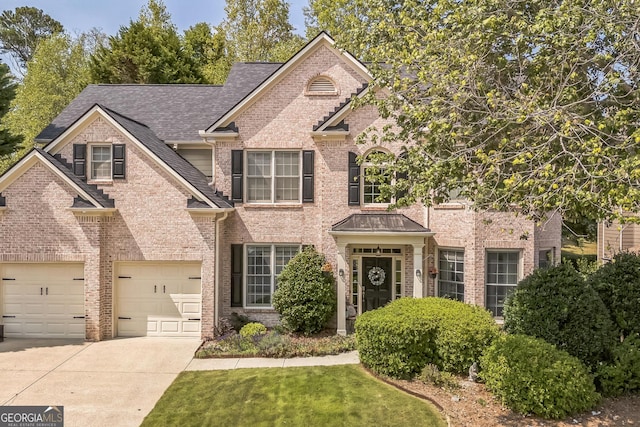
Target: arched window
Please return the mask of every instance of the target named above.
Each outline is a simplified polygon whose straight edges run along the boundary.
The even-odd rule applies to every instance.
[[[326,76],[318,76],[310,80],[305,91],[307,95],[334,95],[338,93],[336,86],[333,81],[333,80]]]

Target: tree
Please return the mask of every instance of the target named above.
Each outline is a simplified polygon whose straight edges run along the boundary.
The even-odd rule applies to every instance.
[[[142,8],[137,21],[131,21],[128,27],[121,26],[117,35],[109,37],[108,43],[99,47],[91,62],[91,74],[93,83],[199,83],[202,79],[192,59],[186,56],[181,40],[162,0],[149,0],[148,4]]]
[[[90,47],[95,44],[96,31],[74,39],[64,34],[59,34],[41,42],[37,48],[32,58],[27,64],[27,71],[22,83],[16,90],[16,95],[11,104],[11,110],[5,115],[5,126],[13,135],[21,135],[24,139],[23,149],[4,162],[0,166],[0,172],[7,168],[11,162],[18,158],[32,148],[34,139],[89,83],[89,67]]]
[[[25,6],[26,7],[17,7],[15,11],[7,10],[3,11],[0,17],[0,53],[9,53],[15,59],[18,66],[22,69],[26,68],[26,63],[31,59],[39,43],[43,40],[55,34],[61,33],[64,30],[62,24],[39,9]]]
[[[225,8],[227,17],[222,25],[226,33],[234,53],[234,61],[273,61],[278,62],[287,60],[292,55],[303,45],[304,40],[293,33],[294,28],[289,21],[289,4],[282,0],[227,0]]]
[[[4,156],[13,152],[15,148],[21,141],[21,137],[12,135],[8,130],[3,128],[3,118],[10,109],[10,102],[15,96],[16,85],[11,74],[8,66],[0,62],[0,156]]]
[[[231,68],[233,55],[229,48],[229,44],[222,28],[215,28],[215,34],[209,24],[202,22],[185,30],[183,41],[185,54],[195,62],[198,72],[202,77],[204,82],[212,84],[223,84]]]
[[[626,211],[640,211],[640,156],[637,149],[640,138],[640,50],[637,45],[640,10],[631,0],[594,2],[572,0],[559,2],[542,1],[514,2],[505,0],[433,1],[356,0],[333,2],[318,0],[311,3],[326,8],[314,14],[321,25],[332,17],[352,16],[343,21],[339,46],[370,62],[375,81],[364,101],[378,106],[382,115],[398,125],[372,130],[363,137],[376,144],[390,140],[413,141],[391,169],[407,177],[384,189],[388,192],[409,191],[398,203],[407,205],[420,199],[425,205],[446,200],[451,191],[458,191],[478,208],[516,209],[536,219],[556,210],[570,220],[583,216],[596,220],[621,216]]]

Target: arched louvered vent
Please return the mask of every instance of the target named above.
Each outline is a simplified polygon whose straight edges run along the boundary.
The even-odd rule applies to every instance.
[[[313,79],[309,84],[307,88],[307,94],[337,94],[337,89],[332,80],[327,77],[320,76]]]

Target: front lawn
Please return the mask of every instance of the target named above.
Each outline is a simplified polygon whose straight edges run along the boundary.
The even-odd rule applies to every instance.
[[[360,366],[344,365],[344,366],[262,369],[244,369],[225,371],[193,371],[181,373],[145,419],[142,426],[150,426],[295,426],[446,426],[444,419],[431,404],[402,392],[370,376]]]

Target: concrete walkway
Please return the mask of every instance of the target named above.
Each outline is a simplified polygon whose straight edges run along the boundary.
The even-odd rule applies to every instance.
[[[272,358],[221,358],[199,359],[193,359],[185,369],[187,371],[220,370],[224,370],[248,368],[282,368],[293,367],[316,366],[328,366],[360,363],[357,351],[334,355],[315,357],[281,358],[276,359]]]

